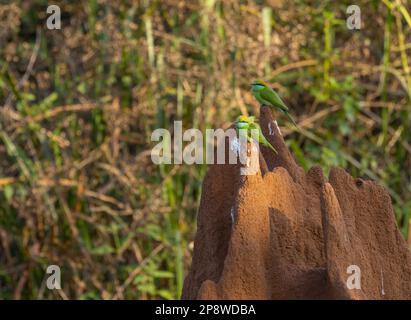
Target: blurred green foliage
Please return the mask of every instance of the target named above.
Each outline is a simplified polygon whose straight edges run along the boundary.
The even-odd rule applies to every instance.
[[[348,30],[345,23],[348,1],[228,1],[214,0],[192,1],[55,1],[62,11],[62,30],[46,29],[47,0],[19,1],[0,4],[0,221],[0,298],[175,299],[180,297],[185,273],[191,261],[197,211],[206,166],[154,165],[150,158],[152,130],[160,127],[171,128],[174,120],[183,120],[184,128],[215,128],[228,126],[240,112],[258,114],[258,108],[249,91],[250,79],[265,78],[279,91],[303,130],[301,135],[284,126],[283,132],[299,163],[307,170],[314,164],[320,164],[327,173],[332,166],[342,166],[354,175],[376,180],[387,188],[391,194],[398,224],[406,238],[411,216],[410,102],[411,84],[410,68],[411,30],[410,8],[395,0],[357,1],[362,10],[362,30]],[[45,288],[45,269],[50,263],[62,267],[62,291],[52,291]],[[285,119],[279,117],[280,125],[286,125]]]

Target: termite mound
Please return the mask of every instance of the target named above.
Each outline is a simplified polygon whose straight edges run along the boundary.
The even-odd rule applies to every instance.
[[[306,173],[297,163],[286,145],[269,108],[263,107],[261,111],[260,122],[265,136],[278,151],[277,155],[262,146],[261,151],[264,164],[256,175],[240,175],[240,165],[221,164],[211,165],[203,183],[203,191],[198,216],[198,225],[191,268],[185,280],[182,299],[411,299],[411,254],[397,227],[389,194],[383,187],[372,181],[355,179],[343,169],[333,167],[327,180],[319,166],[313,167]],[[355,271],[354,288],[350,285],[351,270]]]

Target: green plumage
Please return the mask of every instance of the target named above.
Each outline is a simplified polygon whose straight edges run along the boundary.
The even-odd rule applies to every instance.
[[[255,117],[239,116],[236,121],[235,123],[235,127],[237,130],[238,135],[244,134],[246,132],[248,141],[251,141],[253,137],[252,138],[251,130],[253,129],[257,129],[258,131],[258,142],[262,145],[271,149],[275,153],[277,154],[277,151],[275,149],[265,137],[262,132],[261,128],[255,121]],[[241,129],[246,129],[244,130],[239,130]]]
[[[264,105],[276,108],[285,114],[296,127],[297,125],[296,123],[289,113],[289,109],[288,108],[277,93],[271,88],[268,84],[261,80],[257,80],[252,83],[252,92],[257,101],[262,105]]]

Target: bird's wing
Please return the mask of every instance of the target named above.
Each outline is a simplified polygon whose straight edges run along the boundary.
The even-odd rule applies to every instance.
[[[265,144],[266,140],[264,136],[261,128],[257,123],[253,123],[252,129],[257,129],[258,131],[259,137],[258,135],[259,143]]]
[[[252,123],[250,126],[250,129],[257,129],[259,134],[258,139],[258,143],[262,144],[262,145],[267,147],[273,150],[273,152],[277,154],[278,153],[277,151],[265,137],[263,134],[263,133],[260,126],[256,123]]]
[[[254,122],[252,122],[249,124],[249,128],[251,129],[255,129],[260,130],[260,128],[258,124]]]
[[[267,88],[265,90],[261,90],[260,94],[263,99],[270,102],[275,106],[279,108],[284,111],[288,111],[288,108],[284,103],[280,97],[274,90]]]
[[[252,131],[254,129],[260,130],[259,128],[258,124],[257,124],[253,122],[249,124],[249,130],[248,135],[249,133],[250,138],[254,138]],[[260,131],[259,131],[258,135],[259,134],[260,137]]]
[[[259,142],[263,144],[264,145],[270,144],[269,143],[265,137],[260,127],[259,129]]]

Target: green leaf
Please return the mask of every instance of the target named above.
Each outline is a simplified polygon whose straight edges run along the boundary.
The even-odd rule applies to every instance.
[[[110,246],[106,244],[99,247],[93,248],[91,251],[92,254],[99,255],[103,255],[110,254],[114,252],[114,249]]]
[[[149,283],[145,284],[138,286],[138,290],[142,292],[148,293],[152,295],[155,295],[156,289],[153,283]]]
[[[155,278],[174,278],[174,274],[172,272],[168,271],[158,270],[156,270],[151,273],[151,275]]]
[[[14,189],[13,186],[9,185],[6,185],[4,188],[4,194],[6,199],[8,203],[10,203],[14,193]]]
[[[158,289],[157,293],[160,297],[168,300],[172,300],[176,298],[171,294],[171,292],[170,291],[163,289],[159,290]]]

